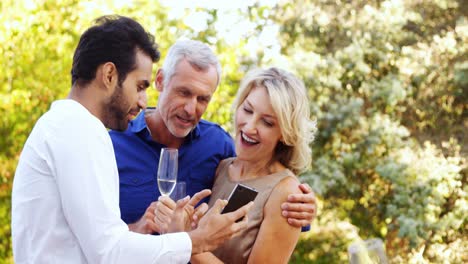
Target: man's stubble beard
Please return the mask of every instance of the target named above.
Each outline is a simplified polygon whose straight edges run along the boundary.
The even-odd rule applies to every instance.
[[[129,112],[129,106],[127,101],[126,103],[123,93],[123,87],[121,83],[119,83],[116,88],[114,92],[111,96],[108,104],[104,106],[104,114],[105,118],[104,118],[107,122],[106,126],[111,129],[118,131],[124,131],[127,129],[129,120],[127,120],[128,110]]]

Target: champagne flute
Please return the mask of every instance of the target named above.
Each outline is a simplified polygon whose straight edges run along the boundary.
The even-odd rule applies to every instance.
[[[170,195],[170,198],[174,200],[175,201],[177,201],[183,198],[185,198],[186,194],[186,183],[183,181],[177,181],[177,182],[173,191]]]
[[[158,187],[161,195],[165,196],[169,196],[174,189],[177,180],[178,162],[178,150],[174,148],[162,148],[161,151],[158,169],[157,177]]]

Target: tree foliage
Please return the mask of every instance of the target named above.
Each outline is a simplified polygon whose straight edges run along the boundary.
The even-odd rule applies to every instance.
[[[387,252],[394,261],[465,262],[468,243],[466,239],[467,215],[466,154],[467,78],[466,65],[468,26],[461,1],[303,1],[302,5],[287,3],[277,6],[271,16],[281,27],[282,53],[291,59],[296,70],[306,81],[312,101],[312,108],[318,120],[320,134],[313,146],[314,158],[314,169],[303,176],[323,198],[325,215],[332,210],[339,221],[347,220],[359,229],[359,235],[364,238],[379,237],[385,239]],[[346,252],[346,248],[339,248],[339,252]]]

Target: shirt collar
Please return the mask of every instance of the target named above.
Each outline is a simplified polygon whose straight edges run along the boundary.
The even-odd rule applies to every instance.
[[[129,130],[134,133],[138,133],[146,129],[147,127],[146,122],[144,117],[145,113],[145,110],[142,110],[135,119],[132,120],[129,124]],[[196,125],[196,126],[189,134],[186,138],[190,139],[194,139],[200,137],[200,131],[199,124]]]
[[[129,124],[129,130],[134,133],[136,133],[140,132],[147,127],[146,122],[144,116],[144,112],[146,111],[142,110],[137,116],[137,117],[132,120]]]

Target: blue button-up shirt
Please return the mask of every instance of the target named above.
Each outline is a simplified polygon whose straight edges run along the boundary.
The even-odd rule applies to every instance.
[[[140,219],[151,202],[156,201],[160,195],[156,179],[161,148],[167,147],[154,141],[148,132],[143,111],[135,119],[131,121],[127,130],[123,132],[109,131],[113,143],[120,179],[120,207],[122,219],[127,223],[133,223]],[[204,189],[212,189],[216,169],[220,161],[226,158],[235,156],[234,144],[231,136],[218,125],[202,119],[192,132],[187,136],[185,141],[179,149],[179,160],[178,181],[186,181],[186,193],[191,196]]]

